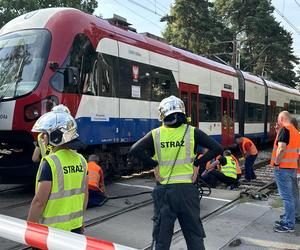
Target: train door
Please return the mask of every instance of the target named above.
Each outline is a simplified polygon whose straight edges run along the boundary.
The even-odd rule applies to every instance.
[[[275,129],[277,120],[276,113],[276,101],[270,101],[270,113],[269,120],[270,126],[269,135],[269,139],[271,139],[271,140],[275,138],[276,134],[276,127]]]
[[[225,91],[222,91],[221,96],[221,116],[222,114],[221,121],[221,125],[222,129],[221,142],[223,146],[228,146],[233,145],[234,139],[234,93]]]
[[[179,83],[179,94],[185,105],[186,111],[187,116],[191,118],[191,125],[198,127],[199,121],[199,87],[196,85],[183,83]]]

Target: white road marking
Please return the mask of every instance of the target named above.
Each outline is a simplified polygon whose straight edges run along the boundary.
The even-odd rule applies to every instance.
[[[135,187],[147,189],[153,190],[154,188],[154,187],[139,185],[130,184],[120,183],[116,183],[114,184],[130,187]]]
[[[233,200],[224,199],[220,198],[212,197],[203,196],[202,199],[207,199],[221,201],[227,202],[231,202]]]

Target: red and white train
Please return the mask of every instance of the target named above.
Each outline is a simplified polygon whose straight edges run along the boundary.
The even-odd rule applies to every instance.
[[[0,175],[3,179],[7,177],[22,178],[32,175],[35,170],[31,161],[35,138],[30,129],[38,117],[60,102],[67,105],[78,122],[80,137],[83,142],[102,156],[102,165],[109,171],[116,173],[122,172],[126,167],[126,154],[130,145],[153,128],[159,125],[157,118],[157,108],[161,99],[172,94],[179,96],[184,100],[191,123],[215,138],[225,146],[232,146],[234,135],[238,133],[243,134],[260,142],[274,139],[276,114],[283,109],[287,109],[296,115],[300,113],[300,93],[296,90],[246,73],[172,46],[142,34],[113,25],[107,21],[74,9],[66,8],[51,8],[34,11],[16,18],[4,26],[0,32]]]

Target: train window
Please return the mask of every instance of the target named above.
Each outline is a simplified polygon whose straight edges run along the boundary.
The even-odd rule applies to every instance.
[[[295,101],[291,100],[288,106],[288,111],[292,114],[300,114],[300,103],[299,101]]]
[[[151,100],[154,101],[161,101],[162,99],[167,97],[171,95],[177,95],[178,91],[178,88],[172,72],[172,71],[155,67],[152,67],[151,78],[151,89],[152,91],[151,96]]]
[[[72,93],[83,93],[95,95],[95,89],[93,79],[93,69],[96,58],[96,52],[89,39],[86,35],[82,34],[78,34],[74,39],[71,49],[65,61],[61,67],[63,69],[58,69],[55,75],[51,78],[50,82],[52,86],[57,90],[61,92]],[[63,75],[65,67],[74,67],[78,69],[79,73],[79,82],[74,84],[65,84]]]
[[[279,107],[277,106],[275,110],[275,118],[276,120],[280,112],[284,110],[284,107]]]
[[[276,107],[274,106],[268,106],[268,121],[269,123],[273,123],[276,122],[277,117],[276,114]]]
[[[113,78],[116,78],[114,74],[117,70],[116,69],[116,58],[112,56],[100,53],[98,53],[97,64],[98,66],[96,70],[95,68],[95,76],[94,78],[96,94],[102,96],[116,96],[115,94],[114,81],[117,80]]]
[[[245,122],[250,123],[264,122],[263,121],[263,113],[264,105],[260,104],[250,103],[245,103]]]
[[[210,96],[204,95],[200,95],[199,100],[200,98],[200,122],[220,122],[221,120],[221,98],[219,97]]]
[[[120,78],[118,92],[117,96],[121,98],[129,98],[145,100],[150,100],[151,87],[150,80],[150,69],[149,65],[144,64],[133,61],[120,58],[119,61],[119,72]]]

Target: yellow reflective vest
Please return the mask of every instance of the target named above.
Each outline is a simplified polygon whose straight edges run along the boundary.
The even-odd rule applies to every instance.
[[[236,163],[234,159],[230,156],[226,156],[225,158],[226,158],[227,163],[226,165],[221,167],[221,171],[225,176],[230,177],[235,179],[237,178],[237,174]]]
[[[40,221],[39,223],[52,227],[70,231],[74,229],[79,228],[83,225],[83,211],[87,169],[87,163],[83,156],[71,150],[66,149],[62,149],[43,158],[50,164],[52,175],[52,186],[50,195]],[[36,180],[36,192],[38,189],[38,181],[40,173],[39,170]]]
[[[194,131],[195,127],[184,124],[177,128],[171,128],[162,126],[156,129],[152,130],[152,135],[154,143],[155,150],[155,154],[153,158],[158,162],[160,175],[163,179],[162,184],[187,183],[192,183],[191,179],[194,171],[193,162],[195,157],[194,148]],[[180,147],[180,150],[172,172],[171,171],[177,153]],[[187,125],[188,127],[185,137],[183,138]]]

